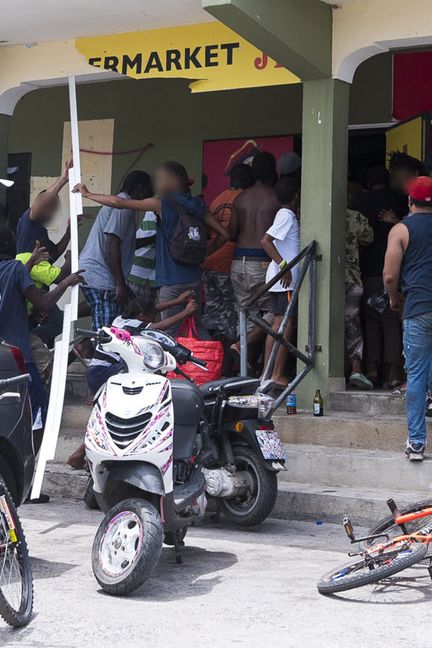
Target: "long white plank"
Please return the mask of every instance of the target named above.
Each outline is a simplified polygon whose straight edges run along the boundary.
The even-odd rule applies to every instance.
[[[31,494],[31,498],[37,498],[40,494],[47,461],[54,459],[61,424],[66,384],[69,347],[72,334],[72,323],[77,320],[78,306],[78,296],[79,288],[76,286],[69,290],[69,301],[65,306],[63,316],[63,327],[60,339],[56,340],[54,352],[54,362],[47,417],[43,439],[39,454],[36,471]],[[69,174],[70,223],[71,233],[71,270],[75,273],[78,269],[78,218],[82,213],[82,195],[72,193],[73,186],[81,181],[79,135],[75,79],[72,74],[69,78],[69,90],[72,155],[74,164]]]

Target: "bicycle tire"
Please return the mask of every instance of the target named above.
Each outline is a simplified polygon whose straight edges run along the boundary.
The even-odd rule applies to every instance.
[[[379,521],[368,531],[368,535],[376,535],[382,533],[388,533],[391,538],[394,535],[401,535],[403,532],[399,525],[395,524],[393,515],[389,515]],[[401,515],[413,513],[428,508],[432,508],[432,499],[431,498],[410,504],[400,510]],[[408,533],[413,533],[428,525],[428,519],[430,524],[432,524],[432,516],[426,518],[421,518],[412,522],[405,523],[406,529]],[[369,541],[368,545],[372,544],[374,541]]]
[[[32,571],[30,559],[23,529],[13,500],[4,481],[0,477],[0,614],[6,623],[14,627],[21,627],[27,625],[32,618],[34,596]],[[17,599],[14,603],[10,599],[11,593],[7,588],[11,588],[11,577],[14,566],[17,579]],[[3,584],[5,569],[9,574],[7,583]]]
[[[344,564],[324,575],[317,584],[318,591],[324,595],[329,595],[355,589],[370,584],[374,584],[383,579],[387,578],[408,568],[424,559],[427,553],[427,545],[415,542],[412,542],[408,548],[403,544],[400,551],[396,555],[396,557],[372,569],[366,568],[364,560],[359,560]],[[368,571],[359,573],[356,568],[361,568],[361,566]]]

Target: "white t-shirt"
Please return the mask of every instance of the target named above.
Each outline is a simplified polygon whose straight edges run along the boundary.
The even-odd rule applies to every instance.
[[[268,235],[274,238],[274,245],[283,259],[289,262],[299,254],[300,250],[300,231],[298,219],[293,211],[287,208],[281,208],[277,213],[273,224],[267,231]],[[268,268],[266,276],[266,282],[268,282],[276,276],[280,270],[278,264],[272,260]],[[296,285],[298,277],[298,264],[291,269],[292,277],[292,281],[289,290],[293,290]],[[283,292],[287,290],[279,282],[272,287],[271,292]]]

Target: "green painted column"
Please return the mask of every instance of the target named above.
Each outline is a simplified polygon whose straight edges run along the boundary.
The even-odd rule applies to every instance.
[[[332,390],[344,389],[344,284],[347,172],[349,85],[339,80],[324,79],[304,82],[303,101],[302,189],[301,212],[301,231],[302,247],[314,239],[318,244],[318,253],[322,258],[317,265],[317,306],[316,310],[317,350],[315,367],[298,389],[300,405],[311,408],[315,389],[320,387],[325,399]],[[307,343],[307,291],[305,286],[300,300],[299,315],[299,347],[303,352]]]
[[[9,130],[10,116],[0,114],[0,177],[6,178],[6,171],[8,163],[8,146]],[[3,221],[3,207],[5,206],[6,194],[6,189],[0,184],[0,226]]]

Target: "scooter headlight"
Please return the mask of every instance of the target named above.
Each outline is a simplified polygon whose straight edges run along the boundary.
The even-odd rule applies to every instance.
[[[143,363],[146,368],[154,371],[160,368],[164,365],[164,353],[160,345],[156,343],[152,342],[148,342],[141,347],[143,355]]]
[[[270,396],[263,394],[254,394],[256,395],[236,396],[228,397],[228,404],[234,407],[249,409],[258,409],[258,418],[263,419],[267,418],[274,408],[275,400]]]

